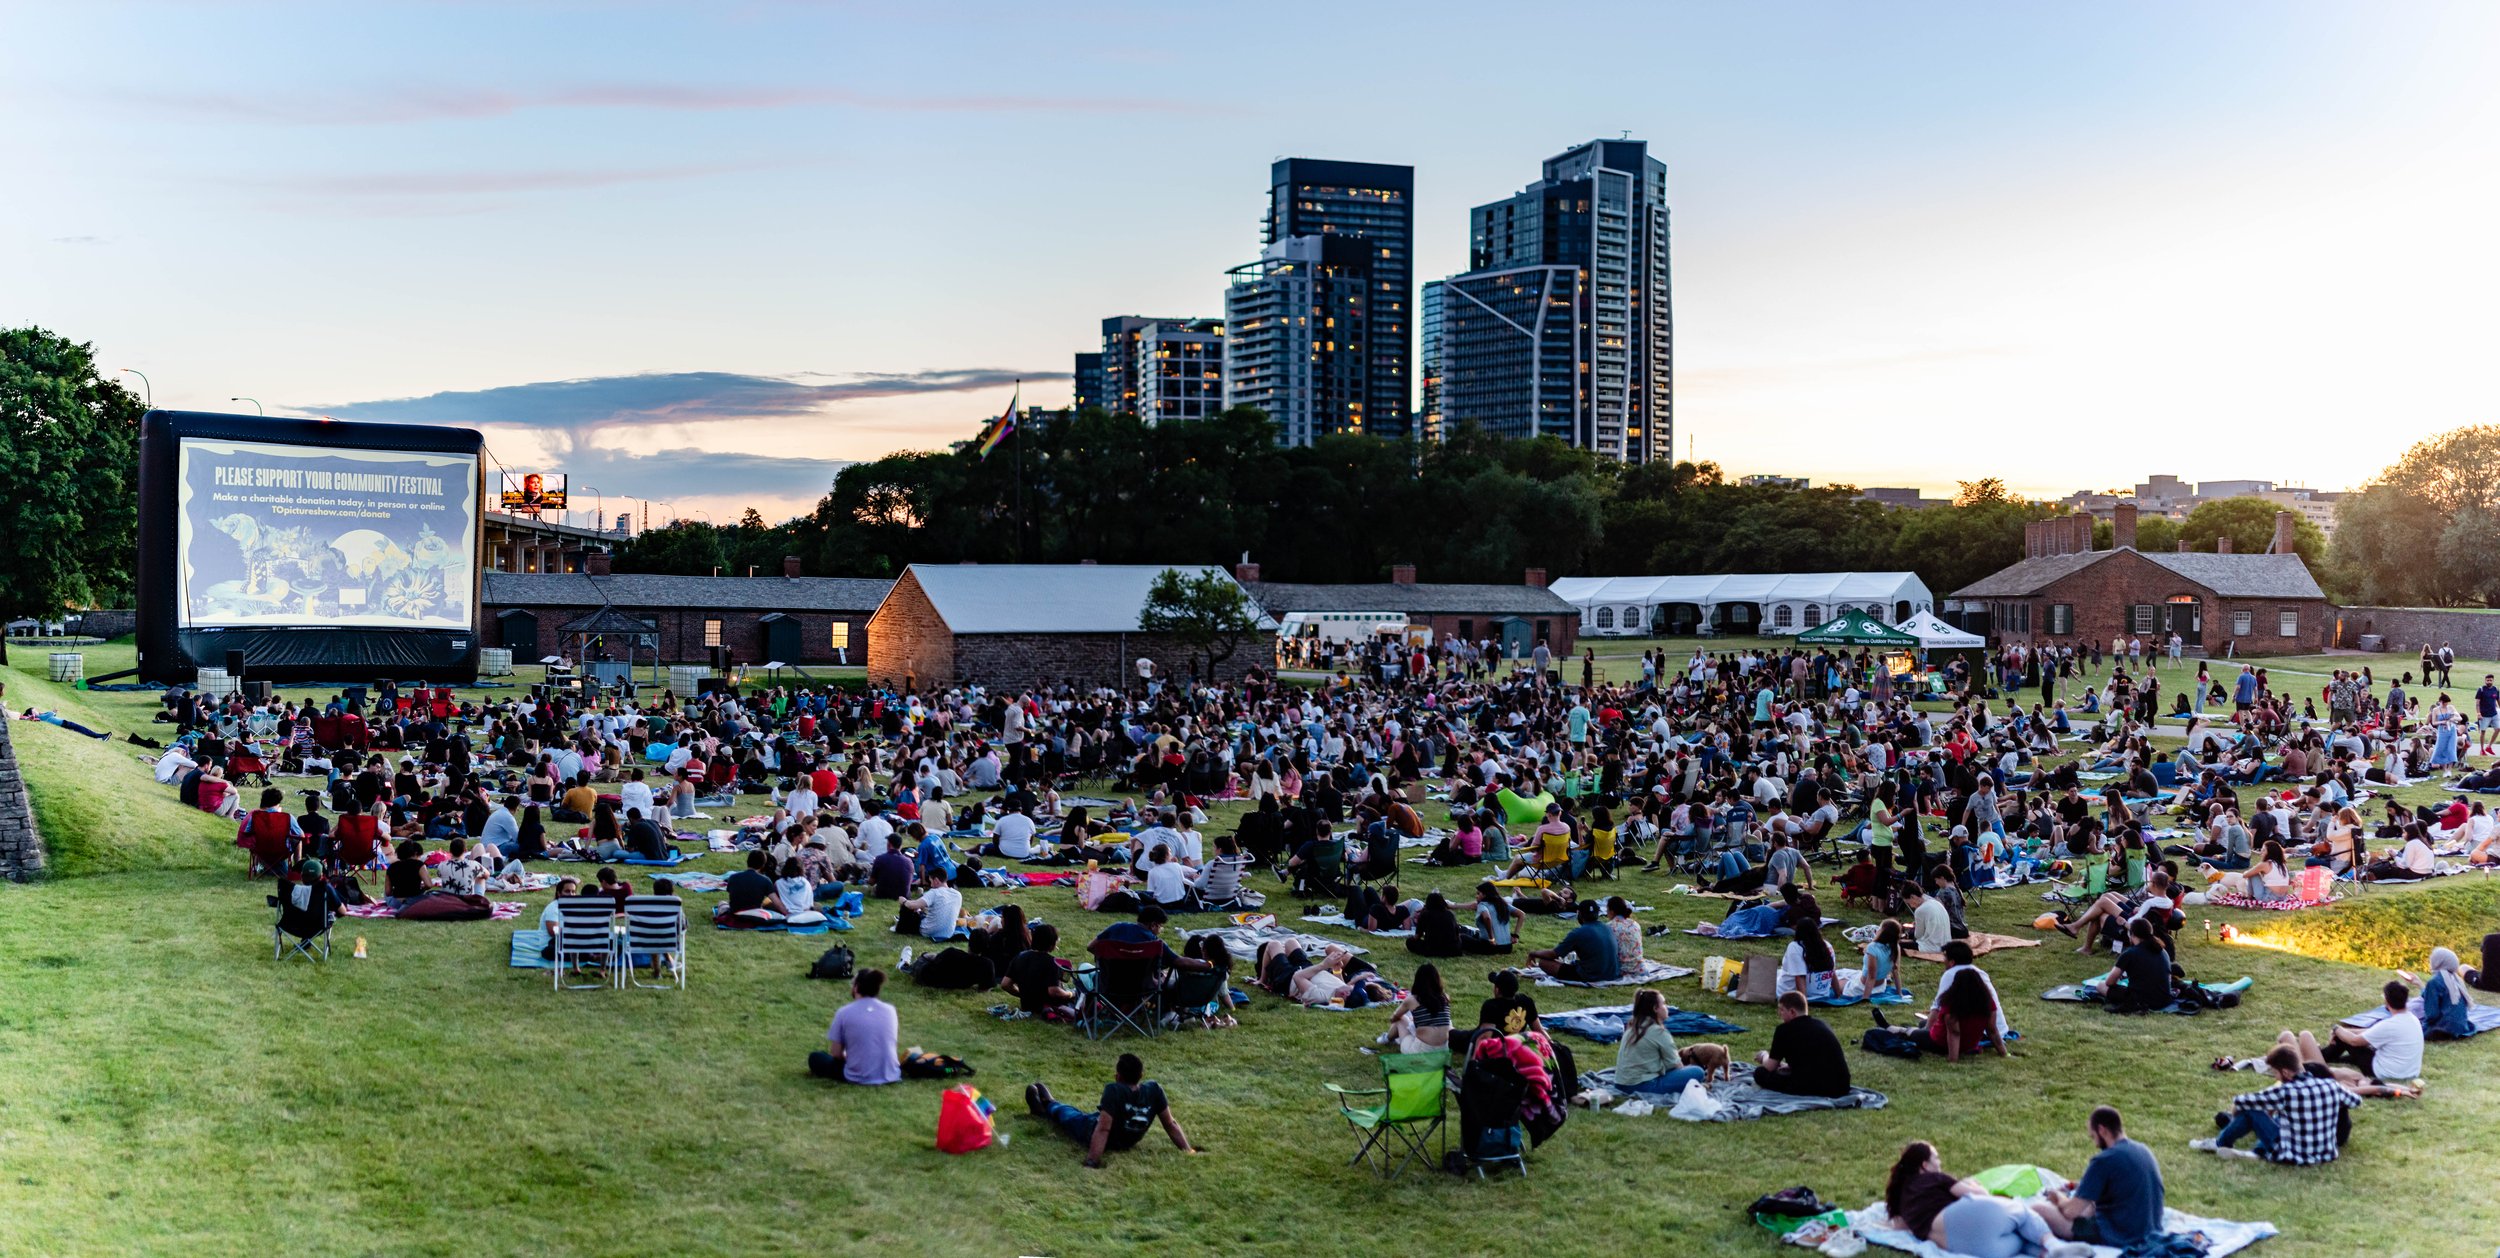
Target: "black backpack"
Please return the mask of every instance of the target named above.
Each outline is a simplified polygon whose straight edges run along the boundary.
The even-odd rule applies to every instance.
[[[1821,1201],[1811,1187],[1798,1186],[1760,1197],[1747,1208],[1751,1216],[1766,1216],[1782,1218],[1807,1218],[1825,1213],[1830,1207]]]
[[[813,979],[848,980],[853,976],[855,960],[852,950],[845,946],[835,946],[825,951],[811,966],[807,976]]]

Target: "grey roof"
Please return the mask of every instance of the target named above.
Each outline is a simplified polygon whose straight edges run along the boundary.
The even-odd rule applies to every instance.
[[[1313,584],[1258,582],[1245,587],[1271,615],[1281,616],[1293,612],[1393,612],[1411,615],[1430,614],[1579,616],[1578,608],[1549,589],[1518,584],[1434,584],[1412,583]]]
[[[2297,554],[2226,554],[2210,552],[2131,552],[2223,597],[2299,600],[2324,599],[2324,593]],[[2026,559],[1954,592],[1956,599],[2019,597],[2032,595],[2119,552],[2110,550]]]
[[[635,618],[613,607],[605,607],[569,621],[559,628],[557,632],[570,634],[637,635],[650,632],[652,628]]]
[[[907,570],[949,629],[956,634],[1009,633],[1025,634],[1135,632],[1154,578],[1169,568],[1190,575],[1211,573],[1233,580],[1225,568],[1188,565],[914,565]]]
[[[879,605],[891,583],[881,579],[786,577],[777,574],[750,578],[621,573],[605,576],[576,573],[490,573],[484,573],[484,603],[490,607],[515,606],[657,608],[708,610],[867,612]]]

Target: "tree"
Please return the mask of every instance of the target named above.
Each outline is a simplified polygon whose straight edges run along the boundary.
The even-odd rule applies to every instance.
[[[2006,501],[2010,496],[2001,478],[1989,477],[1977,480],[1958,482],[1958,491],[1954,505],[1967,506]]]
[[[2180,536],[2195,550],[2217,550],[2220,537],[2230,537],[2234,554],[2264,554],[2272,544],[2277,513],[2282,509],[2278,504],[2262,499],[2245,497],[2200,503],[2180,526]],[[2295,515],[2295,552],[2315,571],[2326,559],[2326,539],[2316,525]]]
[[[2450,606],[2478,602],[2490,605],[2500,592],[2482,577],[2482,564],[2449,565],[2441,557],[2470,550],[2470,538],[2484,528],[2471,513],[2500,516],[2500,426],[2486,425],[2459,429],[2418,443],[2371,484],[2339,501],[2334,559],[2344,581],[2360,599],[2375,603]]]
[[[133,593],[132,558],[136,551],[137,437],[145,407],[127,389],[98,375],[92,347],[37,328],[0,330],[0,484],[8,488],[0,504],[0,534],[10,541],[0,552],[0,612],[46,614],[77,606],[128,605]]]
[[[1156,576],[1139,619],[1142,632],[1170,634],[1191,650],[1193,676],[1201,675],[1196,665],[1202,658],[1206,666],[1204,676],[1213,677],[1218,667],[1236,653],[1244,639],[1260,630],[1259,620],[1242,588],[1223,572],[1208,571],[1193,575],[1167,568]]]

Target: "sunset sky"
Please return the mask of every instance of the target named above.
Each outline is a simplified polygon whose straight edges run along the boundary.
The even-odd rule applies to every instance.
[[[1009,400],[1064,404],[1069,361],[1109,314],[1220,315],[1224,268],[1254,258],[1268,162],[1285,154],[1414,164],[1420,280],[1463,268],[1468,207],[1513,192],[1569,144],[1628,131],[1671,166],[1680,437],[1723,467],[1873,485],[1940,486],[1991,474],[2039,495],[2131,483],[2147,473],[2356,485],[2424,435],[2495,417],[2487,365],[2500,334],[2500,8],[2485,4],[1128,5],[799,3],[0,3],[0,324],[42,324],[148,374],[161,407],[268,411],[479,425],[504,467],[572,471],[578,500],[636,498],[725,521],[750,503],[777,517],[804,509],[842,461],[961,438]]]

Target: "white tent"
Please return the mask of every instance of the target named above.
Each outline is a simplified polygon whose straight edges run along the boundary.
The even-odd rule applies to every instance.
[[[1944,649],[1971,649],[1985,647],[1985,638],[1953,627],[1929,611],[1920,611],[1896,627],[1920,639],[1921,646],[1931,650]]]
[[[1708,625],[1714,633],[1793,635],[1851,610],[1860,610],[1890,625],[1933,609],[1933,594],[1913,572],[1839,572],[1823,573],[1561,578],[1551,583],[1552,591],[1581,610],[1581,636],[1625,636],[1667,631],[1681,624]]]

